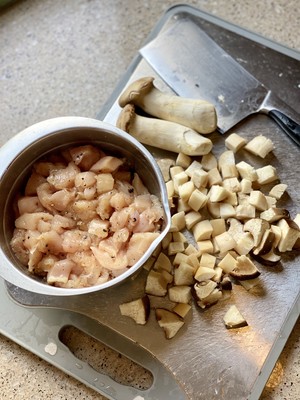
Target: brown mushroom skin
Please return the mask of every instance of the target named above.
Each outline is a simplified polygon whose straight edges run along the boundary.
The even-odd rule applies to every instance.
[[[264,257],[260,255],[255,255],[252,251],[251,253],[251,257],[257,261],[261,264],[266,266],[270,266],[274,267],[280,264],[280,258],[275,260],[269,259]]]

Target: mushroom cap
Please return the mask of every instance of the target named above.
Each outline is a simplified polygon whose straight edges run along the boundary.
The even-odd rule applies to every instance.
[[[120,107],[124,107],[126,104],[131,103],[138,105],[140,101],[146,94],[150,92],[153,87],[153,85],[154,77],[143,77],[131,83],[124,91],[119,98],[118,102],[119,102]]]
[[[129,133],[131,123],[134,121],[135,117],[135,108],[133,104],[127,104],[122,110],[120,113],[116,122],[116,126],[124,131]]]
[[[247,256],[243,255],[236,258],[237,262],[236,266],[230,273],[231,276],[241,281],[251,279],[257,278],[260,274],[260,272],[255,265]]]

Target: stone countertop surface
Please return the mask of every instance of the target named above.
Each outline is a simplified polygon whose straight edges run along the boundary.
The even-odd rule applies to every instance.
[[[0,96],[1,102],[0,125],[0,146],[11,137],[28,126],[41,120],[58,116],[71,115],[94,117],[111,94],[116,84],[125,72],[129,64],[157,21],[169,7],[179,3],[169,0],[127,0],[19,0],[0,10]],[[0,334],[0,377],[1,399],[56,399],[86,399],[105,399],[101,395],[60,371]],[[186,3],[292,48],[300,51],[300,9],[298,0],[193,0]],[[261,400],[300,399],[300,345],[299,341],[300,325],[298,321],[281,355],[262,395]]]

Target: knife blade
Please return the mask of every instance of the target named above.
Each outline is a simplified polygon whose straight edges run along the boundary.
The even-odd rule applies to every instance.
[[[140,54],[158,74],[179,96],[191,98],[202,98],[214,104],[217,112],[218,122],[218,131],[223,134],[250,115],[257,113],[263,113],[269,115],[296,144],[300,146],[300,115],[271,91],[245,69],[227,53],[191,19],[182,18],[176,20],[171,27],[166,29],[153,40],[140,49]]]

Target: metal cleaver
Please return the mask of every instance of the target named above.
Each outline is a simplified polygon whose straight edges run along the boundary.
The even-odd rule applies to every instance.
[[[256,113],[264,113],[271,117],[294,142],[300,147],[300,118],[299,114],[268,89],[237,62],[227,53],[194,22],[186,18],[176,20],[172,26],[164,31],[140,50],[141,54],[150,65],[167,84],[179,95],[183,97],[204,99],[214,104],[216,108],[218,120],[218,131],[223,134],[250,115]]]

